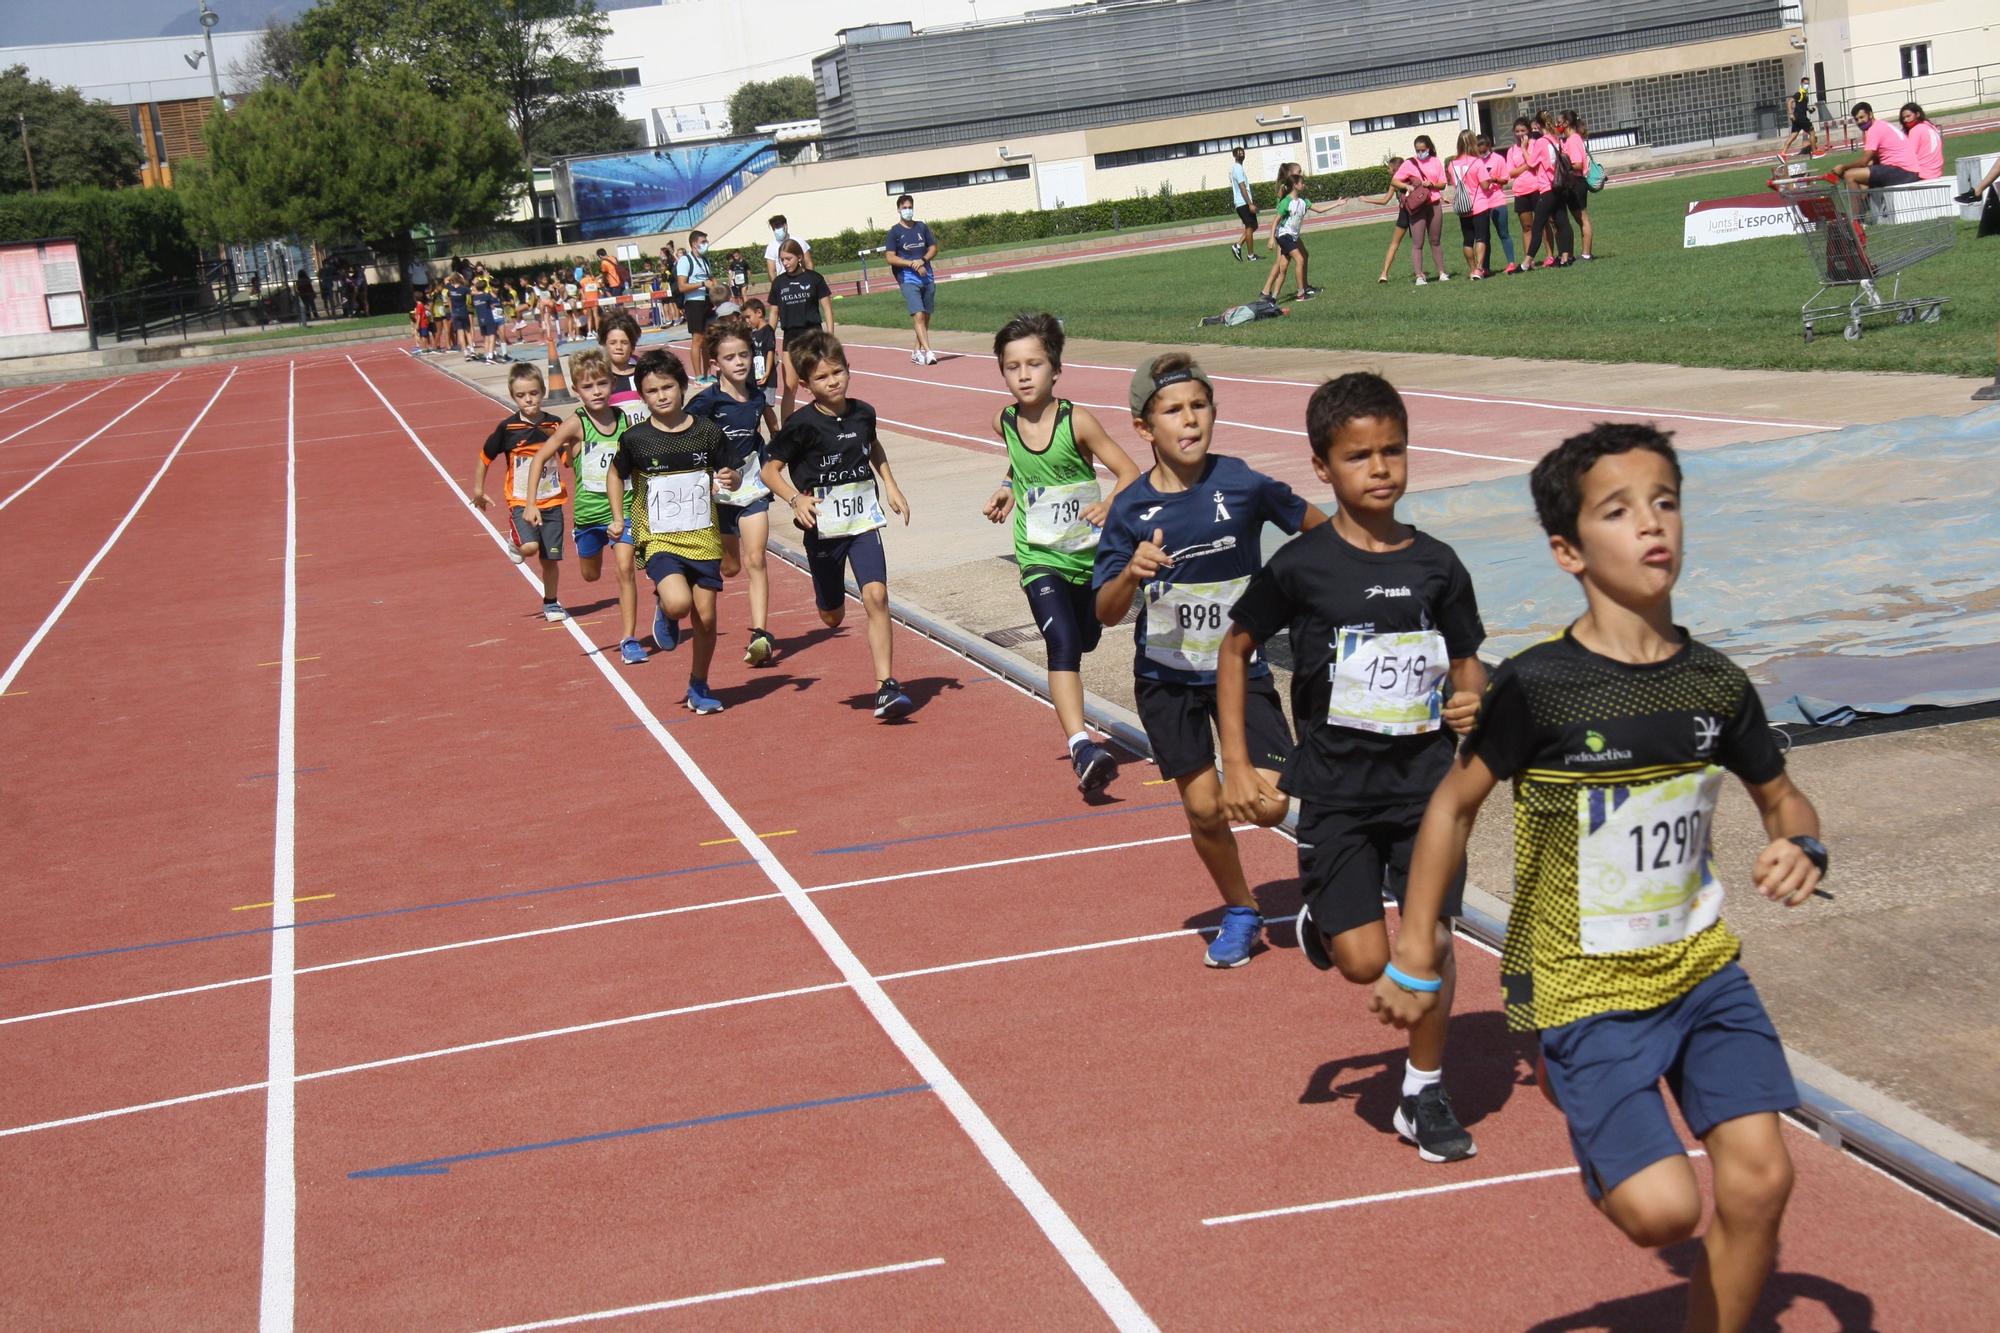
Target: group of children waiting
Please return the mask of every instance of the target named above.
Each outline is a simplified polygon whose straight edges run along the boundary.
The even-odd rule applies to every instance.
[[[1509,1026],[1540,1033],[1539,1082],[1563,1115],[1588,1196],[1636,1244],[1671,1245],[1701,1227],[1702,1196],[1658,1086],[1664,1077],[1713,1164],[1715,1213],[1691,1282],[1690,1328],[1743,1327],[1769,1270],[1792,1176],[1778,1117],[1798,1100],[1779,1040],[1720,917],[1722,885],[1708,844],[1725,770],[1745,784],[1769,836],[1749,874],[1763,896],[1793,907],[1815,894],[1829,863],[1813,806],[1792,783],[1754,687],[1741,669],[1673,623],[1672,594],[1683,560],[1682,469],[1668,436],[1649,426],[1604,424],[1565,440],[1535,465],[1529,488],[1554,561],[1579,582],[1587,609],[1564,631],[1487,670],[1474,581],[1449,545],[1397,516],[1409,476],[1409,419],[1402,396],[1378,374],[1346,373],[1314,391],[1305,418],[1315,476],[1333,492],[1332,517],[1237,458],[1212,452],[1218,395],[1201,365],[1181,351],[1147,358],[1128,386],[1133,429],[1153,454],[1143,471],[1089,410],[1056,395],[1065,338],[1046,313],[1013,319],[992,344],[1009,403],[993,420],[1009,464],[983,515],[1012,525],[1022,586],[1046,642],[1051,693],[1080,789],[1100,792],[1117,764],[1084,724],[1080,658],[1135,606],[1135,702],[1160,773],[1178,787],[1195,851],[1225,904],[1205,963],[1231,969],[1249,962],[1266,925],[1244,875],[1233,827],[1278,825],[1298,802],[1299,950],[1316,967],[1370,988],[1369,1009],[1411,1035],[1393,1127],[1428,1162],[1462,1161],[1477,1151],[1444,1090],[1442,1065],[1455,982],[1451,922],[1462,911],[1467,847],[1478,808],[1501,780],[1514,783],[1515,892],[1500,969]],[[483,508],[486,464],[506,455],[516,555],[541,557],[552,619],[563,502],[573,497],[580,557],[617,560],[626,661],[643,661],[630,589],[639,564],[655,582],[654,646],[671,652],[692,620],[689,709],[719,711],[706,677],[717,639],[715,593],[739,567],[751,574],[749,662],[772,660],[762,556],[774,497],[801,528],[821,623],[841,624],[849,572],[860,589],[883,719],[912,707],[894,677],[882,529],[886,511],[910,521],[868,405],[849,396],[847,356],[830,332],[802,331],[783,350],[810,400],[780,425],[767,398],[752,323],[730,316],[705,331],[716,382],[689,400],[687,371],[664,349],[632,361],[628,330],[571,360],[582,408],[565,420],[540,413],[540,375],[523,365],[509,379],[518,410],[486,440],[473,496]],[[1293,660],[1288,726],[1262,647],[1282,632]],[[1299,536],[1264,561],[1258,540],[1265,523]],[[1384,895],[1402,908],[1392,942]]]

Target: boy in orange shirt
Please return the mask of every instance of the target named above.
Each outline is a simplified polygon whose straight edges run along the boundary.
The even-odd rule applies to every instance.
[[[543,589],[543,614],[546,621],[561,622],[567,615],[558,598],[558,579],[564,534],[563,505],[569,493],[560,469],[542,469],[532,500],[518,493],[525,487],[538,450],[556,431],[561,421],[540,409],[547,389],[540,369],[531,364],[516,364],[509,373],[509,394],[518,409],[495,427],[483,445],[471,489],[471,503],[482,511],[489,505],[484,483],[494,459],[508,455],[504,492],[511,518],[511,541],[505,544],[510,558],[518,565],[531,555],[539,558]]]

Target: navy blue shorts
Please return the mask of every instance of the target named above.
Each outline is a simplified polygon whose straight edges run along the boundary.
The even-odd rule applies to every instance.
[[[1288,256],[1301,249],[1301,238],[1297,235],[1280,232],[1276,238],[1279,250],[1282,255]]]
[[[1665,1077],[1689,1130],[1699,1139],[1725,1121],[1753,1114],[1793,1110],[1799,1102],[1779,1038],[1750,980],[1738,963],[1732,962],[1677,999],[1650,1010],[1603,1013],[1541,1032],[1541,1046],[1551,1090],[1567,1121],[1572,1149],[1591,1199],[1597,1199],[1649,1165],[1684,1152],[1658,1086]]]
[[[1029,578],[1024,587],[1032,615],[1045,642],[1047,667],[1050,672],[1078,672],[1082,655],[1094,649],[1100,641],[1103,627],[1095,612],[1095,594],[1088,581],[1076,583],[1057,573],[1044,571]]]
[[[647,575],[657,584],[676,574],[683,576],[691,588],[699,587],[719,591],[723,586],[720,560],[695,560],[669,552],[658,552],[646,559],[645,568]]]
[[[575,550],[580,558],[593,558],[599,556],[613,541],[608,524],[579,525],[574,531]],[[615,540],[619,544],[631,547],[634,543],[629,519]]]
[[[845,594],[845,572],[850,569],[858,587],[864,588],[871,583],[886,584],[886,557],[880,533],[879,529],[849,537],[822,539],[814,529],[805,532],[805,548],[817,607],[823,611],[832,611],[843,606]]]
[[[744,517],[768,513],[772,498],[768,494],[745,506],[739,506],[718,502],[716,508],[720,533],[725,536],[739,536],[739,521]]]

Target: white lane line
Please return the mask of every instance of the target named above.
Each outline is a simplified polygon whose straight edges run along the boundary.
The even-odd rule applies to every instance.
[[[37,474],[6,497],[0,500],[0,511],[9,505],[79,451],[104,434],[179,378],[179,371],[108,422],[40,470]]]
[[[1143,839],[1006,858],[831,883],[807,889],[808,894],[816,894],[842,889],[913,879],[924,879],[969,871],[1066,858],[1188,840],[1192,834],[1181,833]]]
[[[107,382],[91,393],[67,404],[35,422],[17,429],[0,439],[0,446],[87,402],[123,382],[122,379],[115,379]]]
[[[297,634],[296,362],[288,365],[286,437],[286,493],[283,583],[274,834],[273,915],[268,1017],[263,1219],[259,1327],[262,1333],[288,1333],[293,1328],[296,1285],[296,1171],[295,1148],[296,1079],[295,982],[295,849]]]
[[[49,385],[38,392],[4,403],[0,403],[0,411],[14,411],[51,393],[64,385],[61,381]]]
[[[87,585],[89,578],[108,555],[138,514],[181,450],[234,377],[233,368],[184,432],[128,511],[98,551],[82,569],[63,596],[0,676],[0,695],[8,690],[33,653],[50,632],[67,608]]]
[[[573,619],[563,623],[574,643],[749,854],[786,900],[881,1028],[936,1095],[1114,1325],[1121,1329],[1155,1329],[1155,1324],[943,1060],[937,1056],[800,885],[626,681],[604,659]],[[503,539],[479,517],[452,477],[362,368],[349,357],[350,364],[448,486],[462,508],[499,548]],[[523,579],[534,585],[536,576],[517,566]]]
[[[687,1307],[691,1306],[870,1277],[887,1275],[943,1265],[945,1261],[941,1256],[924,1260],[873,1267],[722,1291],[491,1329],[486,1333],[520,1333]]]
[[[939,380],[928,380],[880,371],[858,370],[856,374],[932,387],[1011,398],[1011,394],[1004,390],[955,384]],[[1511,456],[1495,455],[1436,446],[1411,444],[1409,448],[1415,452],[1427,452],[1506,463],[1524,467],[1531,466],[1533,461]],[[1303,430],[1240,421],[1217,419],[1216,427],[1269,433],[1304,439]],[[1130,409],[1128,405],[1096,403],[1073,399],[1078,405],[1097,411],[1115,413],[1120,417]],[[976,438],[927,426],[907,427],[970,440]],[[996,448],[1001,447],[996,440],[974,440]],[[906,425],[880,418],[884,424]],[[1278,381],[1257,381],[1261,383],[1286,383]],[[1406,392],[1404,396],[1425,396]],[[1214,379],[1228,378],[1217,375]]]
[[[886,982],[1054,957],[1211,933],[1215,928],[1195,928],[1189,927],[1110,940],[1058,947],[882,974],[879,979]],[[1279,924],[1283,919],[1272,919],[1265,924]]]

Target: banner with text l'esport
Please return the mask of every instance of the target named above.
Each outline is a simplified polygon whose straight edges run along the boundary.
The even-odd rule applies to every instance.
[[[1802,229],[1796,211],[1776,195],[1767,193],[1712,200],[1690,200],[1684,224],[1684,248],[1723,244],[1765,236],[1794,234]]]

